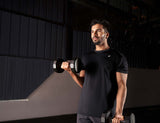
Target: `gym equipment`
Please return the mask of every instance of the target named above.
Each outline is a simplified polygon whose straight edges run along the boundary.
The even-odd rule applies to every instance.
[[[81,71],[82,65],[80,58],[76,58],[73,60],[66,60],[69,62],[71,70],[76,73],[79,73]],[[61,68],[61,66],[62,62],[66,61],[60,58],[59,58],[53,62],[53,67],[54,71],[58,73],[61,73],[65,70]]]
[[[60,73],[61,73],[65,70],[61,68],[62,61],[63,63],[64,61],[64,60],[60,58],[56,59],[58,60],[54,60],[53,64],[53,68],[55,72]]]
[[[134,113],[129,114],[131,115],[125,116],[124,115],[124,120],[119,122],[122,123],[135,123],[135,117]],[[111,114],[108,112],[107,113],[103,113],[101,116],[101,123],[112,123],[112,119],[109,115]]]

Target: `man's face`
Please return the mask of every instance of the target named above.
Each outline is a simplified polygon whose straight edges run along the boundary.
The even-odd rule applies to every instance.
[[[106,33],[103,27],[104,26],[100,24],[96,24],[92,26],[91,29],[91,38],[93,42],[95,45],[99,45],[103,43],[107,37],[108,35],[108,33]]]

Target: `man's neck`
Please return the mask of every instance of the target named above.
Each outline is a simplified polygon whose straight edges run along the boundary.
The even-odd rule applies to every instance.
[[[110,48],[108,44],[104,44],[100,45],[96,45],[96,47],[95,51],[99,51],[106,50]]]

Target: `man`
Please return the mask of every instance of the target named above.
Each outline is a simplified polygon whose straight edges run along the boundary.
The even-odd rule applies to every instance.
[[[109,112],[110,112],[113,119],[112,118],[112,123],[120,123],[121,120],[124,120],[123,113],[123,109],[126,97],[127,89],[126,85],[128,73],[128,66],[127,62],[125,58],[122,54],[117,51],[113,49],[108,45],[109,31],[109,22],[105,20],[93,20],[91,23],[91,36],[92,40],[95,45],[95,51],[91,52],[87,54],[82,57],[83,69],[81,70],[79,75],[76,74],[72,72],[70,67],[69,66],[69,62],[63,62],[61,66],[61,68],[62,68],[68,72],[76,83],[82,88],[82,93],[80,99],[78,112],[77,117],[77,123],[100,123],[102,113]]]

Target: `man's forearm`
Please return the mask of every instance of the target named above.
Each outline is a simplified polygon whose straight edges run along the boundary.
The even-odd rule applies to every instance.
[[[123,111],[124,104],[126,99],[127,92],[127,88],[126,85],[122,84],[118,86],[118,89],[116,101],[117,102],[116,105],[116,114],[118,114],[122,115]]]
[[[83,86],[84,81],[84,77],[81,77],[75,73],[71,72],[73,71],[68,71],[68,72],[76,83],[82,88]]]
[[[66,61],[67,62],[62,62],[61,67],[63,69],[68,72],[76,83],[82,88],[84,81],[84,75],[85,71],[83,70],[80,71],[80,76],[75,73],[73,73],[70,67],[70,63]]]

